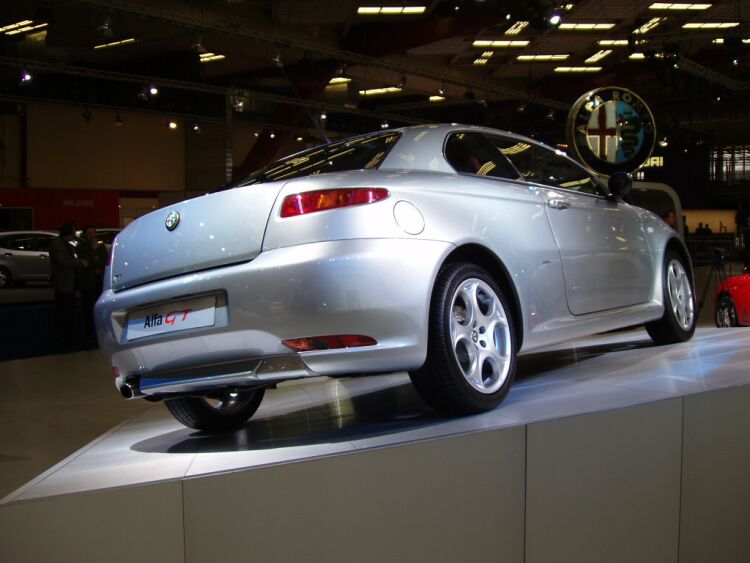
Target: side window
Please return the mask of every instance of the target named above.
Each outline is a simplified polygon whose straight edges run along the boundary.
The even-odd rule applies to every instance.
[[[3,242],[3,247],[13,250],[28,251],[36,249],[36,242],[32,234],[20,234],[6,237]]]
[[[50,244],[54,237],[47,235],[37,235],[36,240],[36,250],[46,252],[48,252]]]
[[[461,132],[450,135],[446,142],[445,149],[445,156],[450,165],[458,172],[493,177],[512,179],[519,179],[517,172],[506,158],[494,148],[483,134],[471,132]]]
[[[493,137],[493,142],[504,155],[508,157],[527,181],[558,187],[578,192],[602,196],[606,195],[592,175],[581,166],[568,158],[561,152],[518,140],[499,137]]]

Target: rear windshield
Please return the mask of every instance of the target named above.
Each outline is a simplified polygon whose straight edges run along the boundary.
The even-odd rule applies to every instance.
[[[351,138],[307,150],[274,162],[237,183],[226,187],[235,187],[315,175],[330,172],[378,168],[401,135],[396,132],[388,132]]]

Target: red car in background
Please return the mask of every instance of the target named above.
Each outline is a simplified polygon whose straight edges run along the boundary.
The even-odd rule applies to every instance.
[[[715,322],[717,327],[727,327],[746,326],[750,325],[750,272],[745,274],[728,277],[719,283],[716,295]]]

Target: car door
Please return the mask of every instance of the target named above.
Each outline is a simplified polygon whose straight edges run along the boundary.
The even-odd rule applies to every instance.
[[[14,279],[22,281],[37,279],[40,271],[42,262],[36,249],[37,242],[34,233],[15,233],[2,238],[2,250],[4,261],[10,270]],[[42,263],[46,266],[47,262]]]
[[[648,302],[650,297],[653,274],[649,248],[638,211],[626,204],[609,199],[599,181],[587,171],[562,153],[544,146],[526,143],[527,148],[506,154],[527,180],[539,186],[539,192],[545,203],[545,209],[561,256],[567,303],[571,314],[581,315]]]

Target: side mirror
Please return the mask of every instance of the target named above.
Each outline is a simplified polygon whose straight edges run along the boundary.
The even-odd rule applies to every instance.
[[[621,199],[627,195],[631,191],[633,183],[631,174],[624,172],[616,172],[610,176],[608,183],[608,187],[611,199]]]

